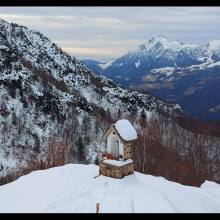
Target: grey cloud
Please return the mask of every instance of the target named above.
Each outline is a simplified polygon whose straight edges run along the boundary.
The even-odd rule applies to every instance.
[[[173,40],[177,40],[196,43],[206,43],[213,39],[220,39],[219,35],[220,29],[220,8],[216,7],[2,7],[0,10],[0,17],[9,21],[19,23],[39,31],[46,35],[52,40],[72,54],[80,58],[91,58],[103,61],[111,60],[153,37],[160,35],[164,35]]]

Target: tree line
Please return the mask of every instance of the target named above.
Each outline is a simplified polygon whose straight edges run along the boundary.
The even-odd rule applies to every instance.
[[[148,120],[143,110],[139,120],[140,126],[139,137],[135,144],[135,158],[136,170],[146,174],[165,177],[170,180],[178,182],[186,185],[199,186],[206,180],[215,181],[220,183],[220,138],[215,136],[201,134],[187,130],[179,126],[175,118],[167,118],[159,115],[152,115]]]

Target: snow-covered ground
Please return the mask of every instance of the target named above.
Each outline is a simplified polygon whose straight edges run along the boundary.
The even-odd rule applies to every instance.
[[[89,165],[70,164],[63,166],[41,171],[36,171],[24,176],[13,182],[0,187],[0,212],[72,212],[91,213],[96,212],[96,204],[100,202],[99,209],[100,212],[124,212],[128,213],[133,212],[137,213],[142,212],[150,213],[155,212],[167,212],[171,213],[180,212],[220,212],[220,185],[213,182],[206,181],[200,188],[181,185],[177,183],[169,181],[161,177],[156,177],[135,172],[134,174],[121,179],[115,179],[102,176],[94,177],[98,175],[98,166],[94,165]]]

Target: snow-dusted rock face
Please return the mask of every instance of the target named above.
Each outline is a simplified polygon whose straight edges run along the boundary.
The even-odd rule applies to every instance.
[[[183,185],[169,181],[162,177],[157,177],[149,175],[145,175],[138,172],[120,179],[117,179],[101,176],[94,178],[99,172],[99,167],[94,165],[69,164],[64,166],[53,168],[46,170],[36,171],[24,176],[13,182],[0,187],[0,212],[9,213],[74,213],[96,213],[96,204],[99,203],[99,213],[201,213],[220,213],[220,185],[213,182],[207,181],[199,187],[192,187]]]
[[[155,112],[162,111],[168,113],[179,110],[181,108],[176,109],[177,105],[167,104],[150,95],[145,95],[123,89],[104,77],[96,75],[84,64],[75,58],[70,56],[64,52],[47,38],[38,32],[16,24],[10,24],[3,20],[0,20],[0,133],[0,176],[6,174],[10,169],[18,167],[22,165],[22,156],[28,151],[37,153],[42,157],[47,156],[47,147],[51,140],[55,140],[68,146],[67,161],[72,161],[78,159],[82,161],[88,160],[94,161],[97,153],[97,149],[102,147],[100,144],[101,137],[112,122],[119,110],[123,112],[122,117],[126,118],[131,112],[135,112],[138,119],[143,108],[146,112]],[[83,145],[86,156],[85,158],[79,153]]]

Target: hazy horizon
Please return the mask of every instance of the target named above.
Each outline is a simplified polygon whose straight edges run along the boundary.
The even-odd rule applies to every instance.
[[[219,35],[220,29],[220,8],[216,7],[0,7],[0,18],[16,23],[23,25],[41,32],[66,51],[80,59],[92,59],[104,62],[112,60],[122,55],[131,49],[145,42],[149,39],[161,35],[165,36],[171,40],[179,40],[188,43],[193,43],[206,44],[211,40],[220,39]]]

